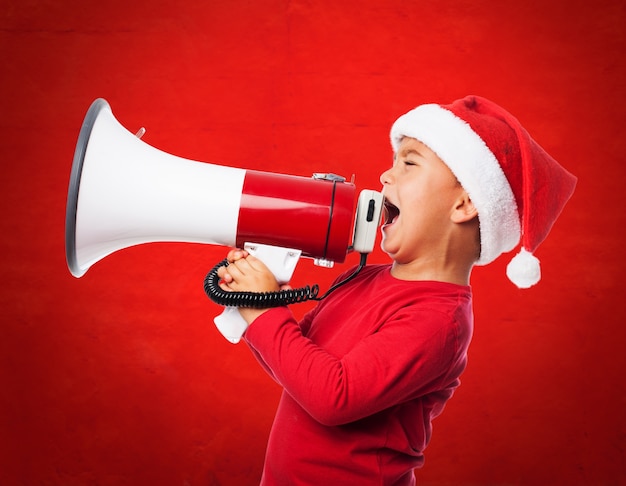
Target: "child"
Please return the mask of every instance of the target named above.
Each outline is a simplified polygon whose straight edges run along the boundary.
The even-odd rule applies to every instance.
[[[394,165],[381,175],[385,205],[381,248],[393,259],[390,265],[367,265],[354,280],[332,293],[298,323],[286,307],[267,309],[239,308],[241,314],[250,325],[243,337],[260,363],[284,389],[270,435],[262,481],[263,485],[415,485],[413,469],[423,466],[423,452],[431,437],[431,420],[440,414],[454,391],[465,368],[473,324],[469,279],[473,265],[487,264],[522,241],[522,249],[507,268],[508,277],[522,289],[539,281],[539,262],[532,254],[545,237],[574,190],[576,180],[533,141],[516,119],[494,103],[472,95],[449,105],[422,105],[400,117],[391,128]],[[229,265],[219,270],[223,290],[264,292],[278,290],[278,284],[262,262],[240,249],[228,253]]]

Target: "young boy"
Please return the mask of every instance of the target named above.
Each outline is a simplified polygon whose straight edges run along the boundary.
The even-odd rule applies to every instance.
[[[422,105],[400,117],[391,128],[394,164],[381,175],[385,200],[385,218],[382,228],[382,249],[393,259],[390,265],[367,265],[355,279],[332,293],[298,323],[286,307],[267,309],[238,309],[250,326],[243,337],[262,366],[284,389],[269,439],[262,481],[263,485],[415,485],[413,469],[423,465],[423,452],[431,437],[431,420],[440,414],[454,391],[465,368],[473,324],[469,277],[474,264],[487,264],[522,241],[522,250],[506,272],[519,287],[527,287],[539,281],[538,262],[532,253],[543,240],[574,189],[576,179],[541,149],[511,115],[487,99],[471,96],[447,105]],[[223,290],[264,292],[278,290],[279,285],[263,263],[240,249],[228,253],[229,265],[219,270]]]

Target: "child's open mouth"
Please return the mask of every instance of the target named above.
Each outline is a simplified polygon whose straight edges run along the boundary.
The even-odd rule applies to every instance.
[[[394,205],[386,199],[385,200],[384,205],[385,225],[389,225],[394,223],[400,214],[400,210]]]

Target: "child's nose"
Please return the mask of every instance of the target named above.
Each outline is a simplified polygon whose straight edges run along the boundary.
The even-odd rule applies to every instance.
[[[380,182],[384,185],[390,184],[392,180],[391,173],[391,168],[382,173],[380,176]]]

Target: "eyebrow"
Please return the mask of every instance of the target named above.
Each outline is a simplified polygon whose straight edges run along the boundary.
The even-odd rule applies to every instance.
[[[408,148],[401,151],[401,156],[405,156],[415,154],[423,158],[424,156],[420,151],[414,148]]]

